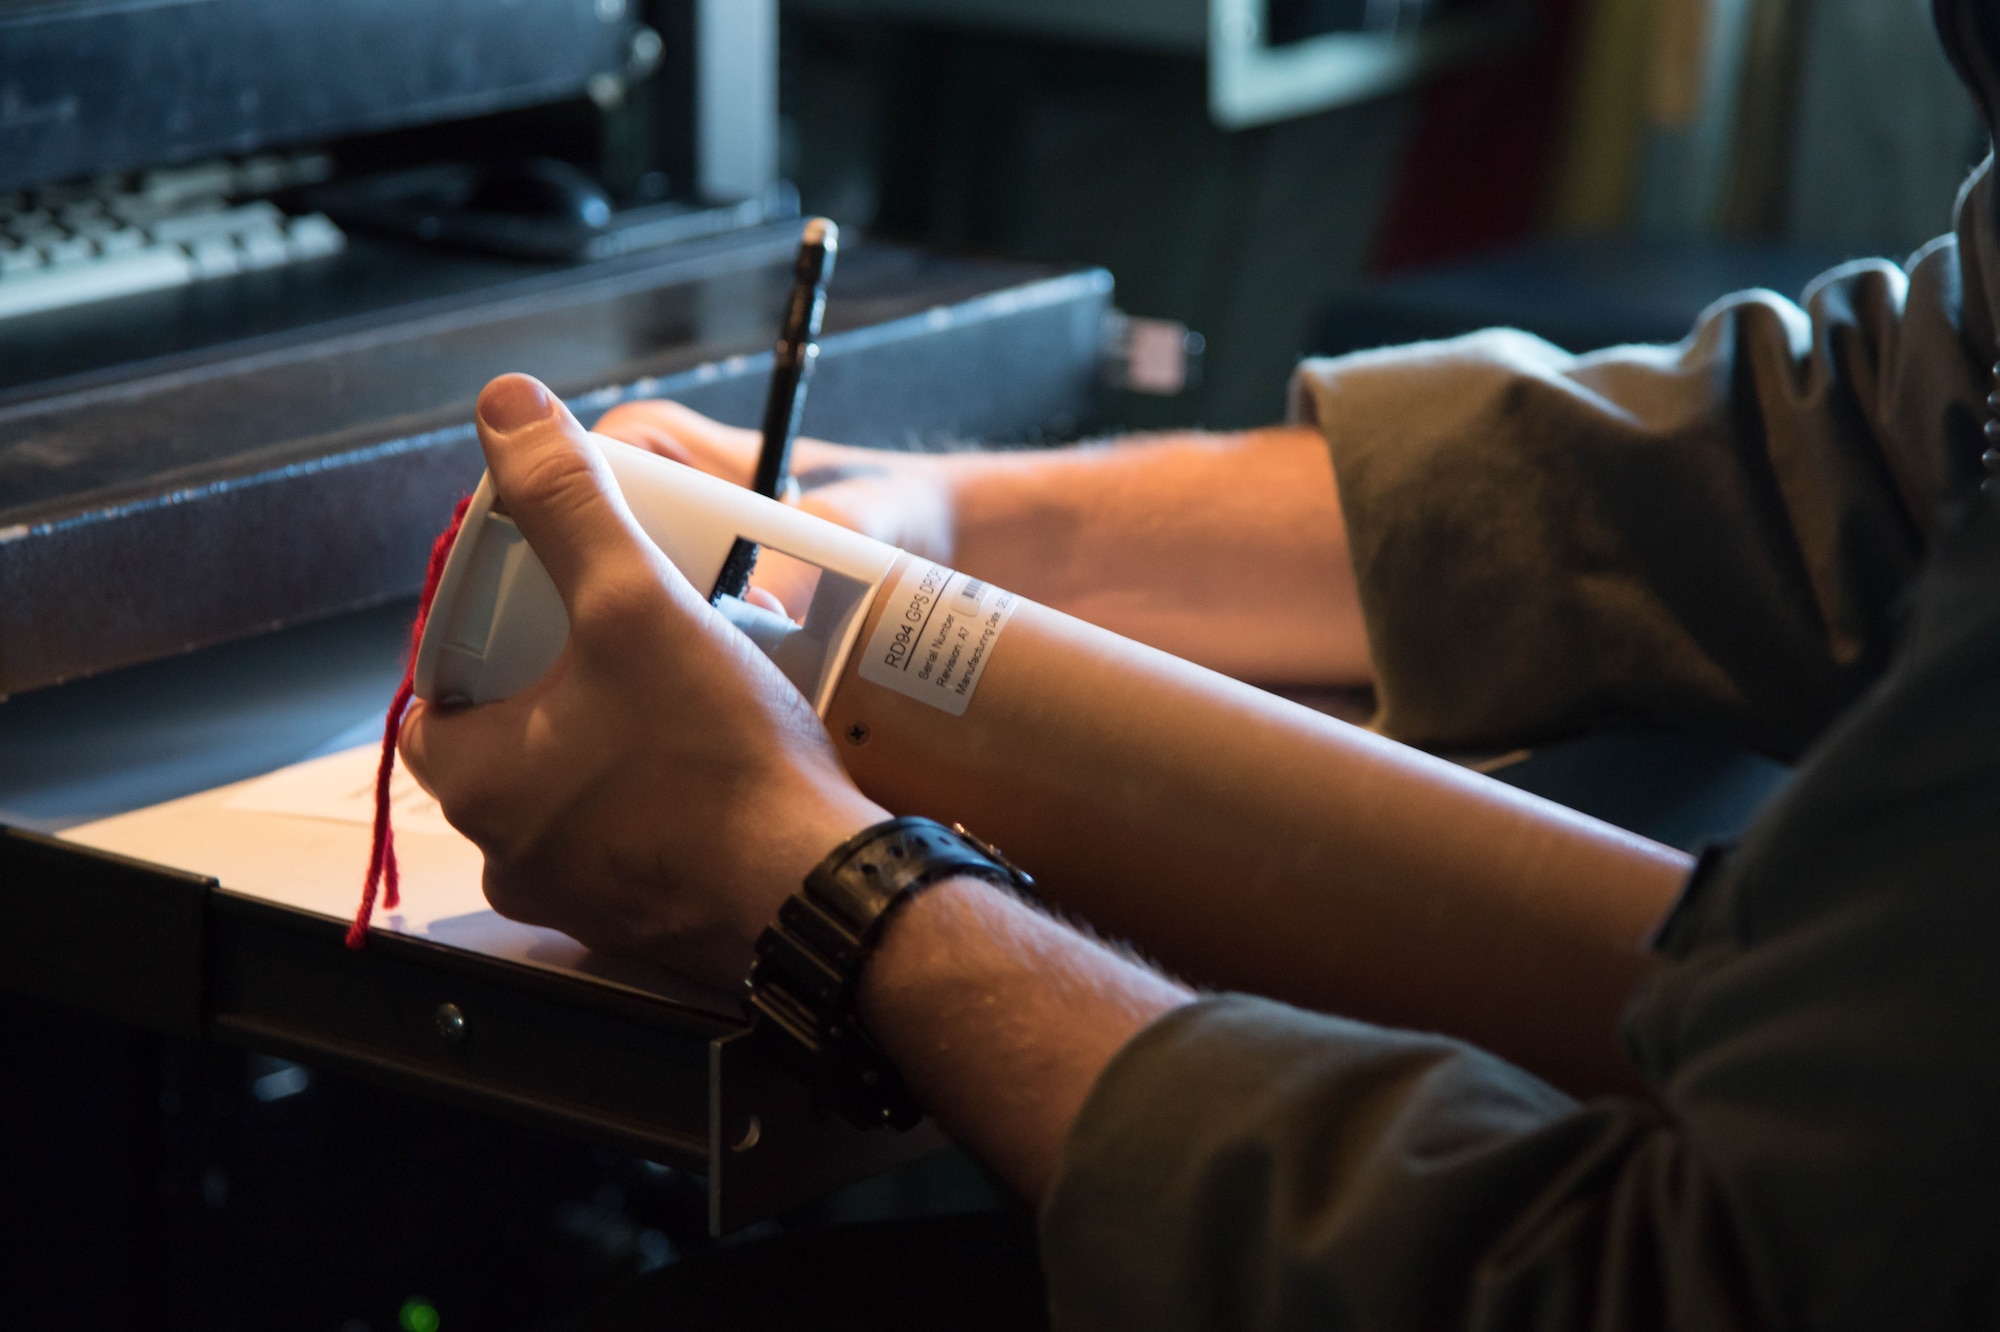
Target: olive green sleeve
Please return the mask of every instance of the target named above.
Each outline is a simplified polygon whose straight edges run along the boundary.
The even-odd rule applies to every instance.
[[[1621,1332],[1992,1327],[2000,1306],[2000,1147],[1991,1109],[2000,1099],[2000,971],[1992,957],[2000,926],[2000,819],[2000,497],[1986,496],[1941,528],[1896,656],[1878,688],[1841,718],[1734,851],[1706,854],[1654,941],[1662,963],[1639,987],[1623,1019],[1624,1046],[1654,1095],[1576,1102],[1502,1060],[1441,1036],[1395,1031],[1241,996],[1212,997],[1161,1017],[1126,1045],[1098,1079],[1069,1135],[1042,1218],[1042,1257],[1057,1332],[1325,1332]]]
[[[1992,337],[1984,297],[1961,299],[1961,245],[1981,271],[1992,269],[1984,188],[1965,193],[1959,237],[1935,241],[1902,266],[1859,261],[1822,276],[1798,305],[1765,291],[1718,302],[1684,343],[1573,356],[1520,332],[1502,331],[1303,364],[1293,386],[1293,415],[1322,429],[1332,452],[1377,673],[1382,730],[1427,747],[1506,747],[1593,726],[1664,723],[1711,732],[1790,759],[1883,670],[1902,600],[1949,497],[1972,486]]]
[[[1645,1327],[1656,1254],[1630,1265],[1594,1262],[1592,1231],[1615,1230],[1609,1214],[1672,1182],[1679,1142],[1656,1130],[1654,1113],[1629,1102],[1583,1107],[1503,1061],[1453,1041],[1320,1016],[1246,996],[1217,996],[1168,1015],[1131,1043],[1100,1080],[1068,1144],[1059,1181],[1042,1218],[1044,1265],[1057,1332],[1367,1329]],[[1602,1319],[1589,1319],[1573,1306],[1588,1288]]]

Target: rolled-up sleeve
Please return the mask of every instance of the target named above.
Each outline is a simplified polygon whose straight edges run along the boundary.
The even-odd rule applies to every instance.
[[[1904,266],[1858,261],[1821,277],[1799,305],[1764,291],[1720,301],[1684,343],[1575,356],[1514,330],[1304,363],[1293,385],[1293,416],[1321,428],[1331,448],[1376,667],[1382,730],[1429,747],[1510,746],[1599,724],[1670,723],[1709,731],[1790,759],[1883,670],[1904,591],[1933,533],[1942,501],[1974,483],[1987,357],[1970,348],[1991,346],[1984,298],[1962,300],[1961,246],[1992,268],[1985,189],[1967,189],[1958,236],[1929,245]]]
[[[1968,386],[1966,345],[1911,321],[1944,318],[1941,286],[1922,313],[1894,271],[1868,266],[1831,278],[1800,313],[1761,296],[1718,310],[1691,345],[1574,359],[1511,335],[1344,363],[1308,376],[1346,488],[1392,718],[1454,736],[1689,704],[1780,749],[1801,745],[1848,693],[1882,677],[1818,742],[1736,851],[1705,857],[1655,941],[1663,960],[1625,1013],[1625,1045],[1655,1098],[1577,1102],[1491,1055],[1438,1035],[1393,1031],[1239,995],[1212,997],[1161,1018],[1123,1048],[1096,1083],[1070,1135],[1041,1220],[1044,1265],[1057,1331],[1367,1328],[1372,1332],[2000,1326],[2000,1142],[1991,1121],[2000,1097],[2000,892],[2000,690],[2000,502],[1981,496],[1943,446],[1977,448],[1976,437],[1945,441]],[[1416,457],[1485,478],[1457,496],[1428,497]],[[1685,386],[1683,378],[1782,379],[1797,401],[1780,413],[1766,391]],[[1466,385],[1453,401],[1417,410],[1422,382]],[[1943,283],[1944,246],[1916,263],[1910,283]],[[1920,343],[1936,360],[1933,390],[1907,361]],[[1399,505],[1409,487],[1408,532],[1369,507]],[[1402,658],[1427,643],[1450,643],[1438,662]],[[1386,403],[1415,425],[1369,425]],[[1731,628],[1714,604],[1767,622]],[[1930,405],[1927,418],[1891,404],[1898,393]],[[1908,603],[1890,662],[1892,606]]]

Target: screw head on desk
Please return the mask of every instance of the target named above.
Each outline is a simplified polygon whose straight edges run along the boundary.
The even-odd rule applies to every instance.
[[[870,735],[869,727],[865,723],[857,722],[849,726],[845,733],[846,737],[851,744],[858,746],[866,743]]]
[[[438,1007],[434,1015],[434,1022],[439,1035],[448,1042],[456,1042],[464,1040],[468,1032],[467,1020],[462,1010],[455,1004],[447,1002]]]

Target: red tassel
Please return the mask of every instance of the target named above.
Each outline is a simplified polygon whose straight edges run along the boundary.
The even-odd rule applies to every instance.
[[[449,525],[437,538],[430,553],[425,580],[413,625],[404,675],[386,717],[375,789],[374,820],[370,860],[359,909],[346,937],[347,948],[358,949],[364,947],[380,886],[385,909],[393,910],[400,905],[399,876],[391,824],[390,789],[402,719],[413,696],[416,659],[429,613],[450,552],[460,530],[472,499],[469,495],[458,502]]]

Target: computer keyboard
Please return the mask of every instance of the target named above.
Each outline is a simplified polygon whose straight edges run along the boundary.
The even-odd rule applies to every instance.
[[[321,213],[290,217],[269,200],[253,196],[324,176],[323,158],[256,158],[242,163],[220,162],[0,195],[0,319],[328,256],[339,252],[347,241],[338,226]]]

